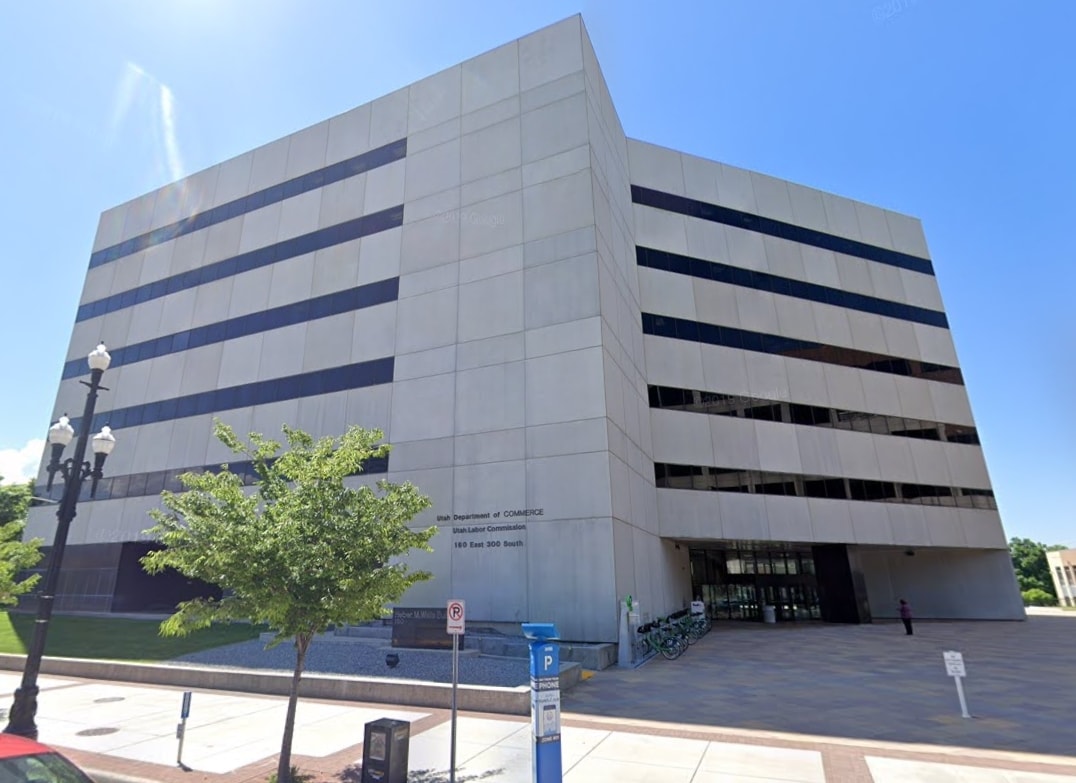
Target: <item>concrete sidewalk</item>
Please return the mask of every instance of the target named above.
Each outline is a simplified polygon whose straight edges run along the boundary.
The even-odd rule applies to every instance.
[[[861,741],[566,713],[562,722],[565,783],[627,782],[668,783],[776,783],[939,783],[1076,783],[1076,759],[956,748]],[[41,679],[38,720],[41,740],[57,747],[105,783],[136,780],[169,783],[204,781],[231,783],[264,781],[275,768],[286,704],[285,698],[213,691],[194,691],[183,756],[188,772],[177,767],[175,730],[179,719],[182,689],[49,677]],[[412,783],[448,783],[449,712],[301,699],[293,749],[294,763],[320,783],[359,782],[364,723],[389,716],[411,722],[410,765]],[[530,722],[518,717],[461,712],[458,725],[457,780],[523,783],[531,779]],[[9,699],[18,683],[17,674],[1,674],[2,698]]]

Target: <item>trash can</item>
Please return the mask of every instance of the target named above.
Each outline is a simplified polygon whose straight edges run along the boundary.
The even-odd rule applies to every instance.
[[[383,718],[365,724],[361,783],[407,783],[410,722]]]
[[[771,605],[763,605],[763,622],[767,624],[774,624],[776,621],[775,610],[775,606]]]

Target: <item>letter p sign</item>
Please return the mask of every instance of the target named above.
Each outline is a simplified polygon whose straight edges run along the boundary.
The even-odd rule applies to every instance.
[[[553,656],[549,655],[545,655],[543,659],[543,670],[547,671],[551,668],[553,661]]]

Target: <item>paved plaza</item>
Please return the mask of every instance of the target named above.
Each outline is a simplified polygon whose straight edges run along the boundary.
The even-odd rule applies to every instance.
[[[897,625],[772,627],[752,626],[719,627],[676,662],[657,659],[636,670],[601,671],[565,696],[563,727],[564,780],[568,783],[615,781],[663,783],[1076,783],[1076,760],[1069,740],[1076,717],[1076,687],[1071,670],[1038,658],[1039,651],[1072,649],[1076,617],[1035,617],[1025,623],[920,623],[911,639]],[[41,740],[60,747],[85,768],[101,772],[100,781],[217,781],[224,783],[264,781],[275,766],[286,702],[285,698],[213,691],[194,692],[183,756],[188,772],[176,766],[176,736],[182,689],[45,676],[39,701]],[[410,765],[412,783],[447,783],[450,724],[446,710],[301,699],[294,744],[294,762],[320,782],[359,782],[364,723],[383,716],[411,722]],[[462,713],[458,722],[457,781],[530,781],[530,723],[521,717]],[[967,691],[973,719],[961,719],[952,680],[945,677],[941,651],[961,649],[968,665]],[[19,682],[16,672],[0,673],[0,688],[6,701]]]
[[[721,625],[676,661],[656,659],[635,670],[610,669],[581,684],[564,698],[564,709],[579,713],[674,722],[908,743],[923,743],[1065,755],[1076,753],[1076,615],[1034,616],[1023,622],[916,622],[914,636],[906,637],[900,623],[882,622],[866,625]],[[953,678],[946,676],[942,655],[945,650],[962,651],[967,670],[964,687],[972,720],[962,719]]]

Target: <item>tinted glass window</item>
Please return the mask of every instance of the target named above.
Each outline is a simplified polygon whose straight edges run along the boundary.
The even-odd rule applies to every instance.
[[[686,489],[778,495],[880,502],[896,502],[997,509],[992,490],[954,488],[942,486],[914,484],[897,484],[892,482],[809,475],[741,470],[725,468],[657,463],[655,467],[656,485],[660,488]]]
[[[406,156],[406,138],[384,146],[235,200],[125,241],[92,253],[89,267],[93,268],[169,240],[216,224],[262,207],[387,164]]]
[[[13,758],[0,759],[0,783],[80,783],[93,783],[90,779],[79,770],[69,761],[55,753],[43,753]]]
[[[140,295],[143,301],[190,288],[301,255],[403,225],[403,206],[397,206],[330,227],[265,248],[252,251],[181,274],[79,306],[75,321],[81,321],[94,316],[130,307],[137,302]]]
[[[718,327],[689,320],[643,313],[642,321],[644,334],[744,349],[862,369],[921,378],[960,385],[964,383],[959,368],[951,367],[925,373],[922,362],[914,361],[867,352],[726,327]]]
[[[937,440],[941,438],[940,432],[946,432],[945,439],[951,442],[978,445],[979,439],[974,428],[913,419],[860,412],[830,409],[818,406],[795,403],[787,404],[788,418],[784,418],[785,406],[772,400],[661,386],[648,386],[650,407],[680,410],[715,415],[742,416],[748,418],[765,418],[773,416],[770,420],[785,421],[799,425],[853,429],[874,434]]]
[[[947,318],[943,312],[918,307],[765,273],[647,248],[636,247],[637,263],[642,266],[755,289],[885,316],[944,328],[948,328]]]
[[[934,274],[930,260],[790,224],[753,214],[638,186],[632,184],[631,191],[634,203],[740,228],[813,246],[930,275]]]

